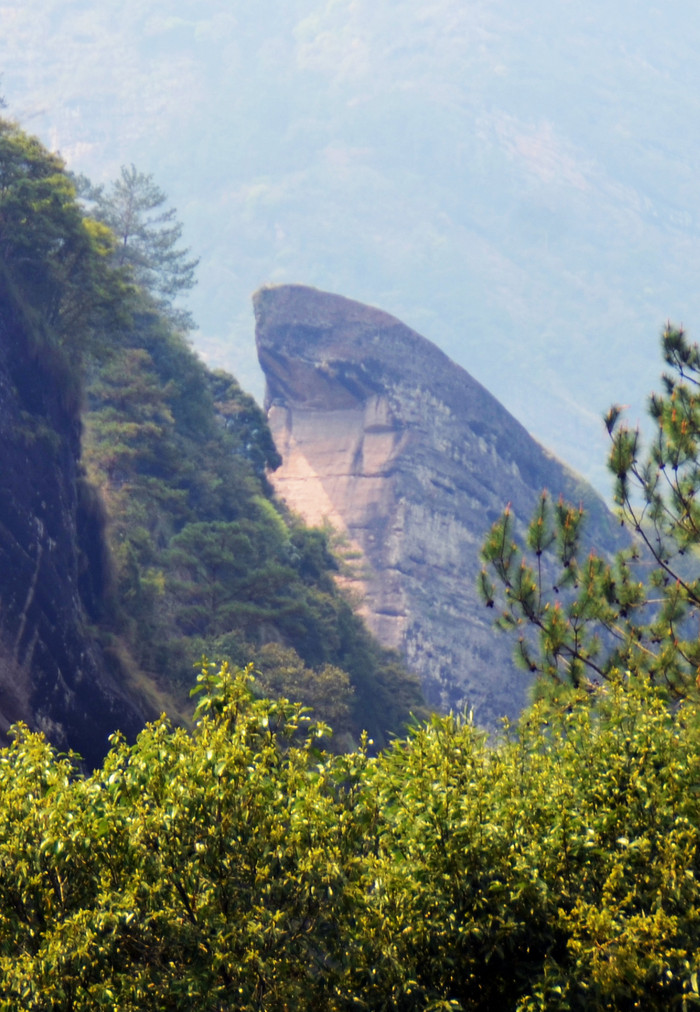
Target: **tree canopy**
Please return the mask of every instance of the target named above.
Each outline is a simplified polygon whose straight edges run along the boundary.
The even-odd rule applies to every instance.
[[[514,1011],[696,1008],[700,962],[699,811],[700,742],[698,705],[687,701],[675,714],[647,680],[618,676],[595,696],[580,690],[563,706],[539,703],[495,746],[465,718],[435,716],[372,760],[364,747],[338,756],[318,749],[329,730],[297,703],[254,699],[248,673],[203,664],[197,722],[192,734],[162,719],[147,727],[132,746],[117,737],[102,767],[88,776],[77,775],[70,756],[57,755],[40,737],[18,727],[12,746],[0,752],[0,864],[12,873],[0,877],[0,1009],[186,1009],[198,1012],[370,1009],[374,1012],[505,1009]]]
[[[10,120],[0,119],[0,267],[5,283],[11,286],[15,302],[26,314],[27,328],[36,352],[54,361],[57,369],[63,367],[62,379],[67,382],[68,371],[81,378],[85,352],[96,348],[100,334],[118,312],[117,306],[126,293],[118,275],[109,269],[108,261],[113,242],[108,229],[95,220],[85,216],[77,201],[75,187],[60,158],[48,152],[37,139],[28,135]]]

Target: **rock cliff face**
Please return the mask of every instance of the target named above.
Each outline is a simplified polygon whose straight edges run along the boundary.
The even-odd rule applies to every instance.
[[[58,746],[78,749],[88,764],[99,762],[108,747],[107,736],[118,728],[132,735],[142,726],[146,715],[122,686],[90,632],[90,624],[99,620],[105,576],[99,509],[79,471],[79,418],[71,402],[69,372],[61,372],[48,351],[37,351],[34,325],[13,299],[4,281],[0,278],[0,574],[0,740],[13,722],[20,720],[44,732]]]
[[[421,679],[429,704],[441,708],[473,706],[477,722],[492,727],[502,715],[514,715],[527,701],[528,679],[511,661],[511,644],[494,632],[476,591],[480,547],[489,528],[509,501],[517,517],[527,522],[542,487],[576,501],[586,500],[600,544],[610,540],[612,527],[604,506],[586,486],[543,449],[483,387],[432,344],[388,314],[347,299],[304,286],[265,287],[254,295],[258,356],[266,377],[266,408],[271,429],[284,464],[271,477],[281,497],[310,524],[329,522],[342,531],[361,558],[353,583],[362,596],[368,624],[385,645],[398,648]]]

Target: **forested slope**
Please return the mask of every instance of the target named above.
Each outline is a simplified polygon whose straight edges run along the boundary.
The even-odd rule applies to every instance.
[[[87,199],[80,200],[64,165],[12,122],[0,121],[0,250],[5,318],[21,309],[23,354],[14,353],[15,386],[48,390],[61,405],[72,444],[71,562],[62,566],[66,584],[54,597],[74,602],[76,636],[114,682],[112,694],[141,697],[141,713],[164,708],[187,720],[194,662],[203,654],[257,664],[260,691],[293,694],[318,707],[320,717],[332,718],[341,744],[367,728],[379,746],[422,704],[419,689],[394,656],[378,647],[332,581],[336,565],[325,534],[297,523],[274,502],[264,471],[278,461],[263,415],[230,375],[209,372],[190,349],[176,312],[141,285],[135,266],[117,255],[117,239]],[[7,420],[8,445],[30,445],[38,466],[49,465],[60,437],[44,400],[37,398]],[[13,592],[19,604],[10,640],[29,636],[21,605],[45,575],[37,566],[27,565],[24,585]],[[42,559],[45,524],[32,526],[23,549],[29,560]],[[54,685],[44,685],[45,727],[52,734]],[[36,706],[30,702],[14,708],[9,719],[20,717],[36,727]],[[6,481],[0,511],[6,524],[15,491]],[[91,668],[75,691],[87,701],[95,675]],[[61,732],[56,740],[80,749],[82,737]],[[14,485],[32,477],[27,465],[15,468]],[[20,658],[32,683],[33,647]],[[3,599],[11,592],[6,574]],[[66,671],[51,676],[66,682]],[[86,701],[85,720],[93,718]]]

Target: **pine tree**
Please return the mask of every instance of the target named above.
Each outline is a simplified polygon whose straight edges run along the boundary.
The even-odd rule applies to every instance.
[[[128,268],[137,284],[152,295],[161,311],[180,329],[187,330],[193,326],[191,313],[173,304],[178,296],[195,286],[195,270],[199,261],[190,257],[190,250],[178,246],[182,236],[182,225],[176,219],[176,209],[165,207],[166,195],[154,182],[152,175],[139,172],[133,164],[129,167],[122,166],[120,176],[108,188],[94,187],[84,179],[80,180],[81,195],[91,205],[89,214],[110,228],[115,238],[114,261],[117,266]]]
[[[656,430],[648,451],[644,450],[640,433],[621,422],[622,409],[615,404],[604,418],[611,444],[608,466],[615,479],[614,496],[621,522],[631,531],[630,546],[610,559],[582,551],[583,509],[563,501],[553,504],[545,492],[523,538],[518,538],[518,522],[508,508],[493,527],[482,550],[481,594],[486,604],[498,610],[497,625],[516,634],[516,658],[527,670],[555,682],[577,686],[611,677],[618,669],[640,673],[676,696],[686,696],[700,686],[700,643],[697,632],[700,609],[700,579],[696,573],[700,536],[700,349],[688,342],[683,331],[668,325],[662,336],[662,354],[670,371],[663,376],[664,393],[650,396],[648,412]]]

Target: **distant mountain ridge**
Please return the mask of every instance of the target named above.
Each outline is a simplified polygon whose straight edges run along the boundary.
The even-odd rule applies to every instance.
[[[297,285],[263,287],[254,297],[258,355],[267,380],[266,405],[268,421],[283,463],[271,476],[278,493],[309,523],[333,522],[361,554],[354,585],[363,598],[366,621],[384,644],[399,649],[421,681],[428,703],[442,710],[472,706],[478,722],[494,727],[502,715],[515,716],[525,704],[529,685],[527,673],[513,669],[510,642],[497,636],[476,590],[480,548],[490,527],[509,501],[520,524],[527,523],[542,489],[586,505],[589,516],[588,540],[600,548],[611,548],[616,542],[618,526],[592,488],[544,450],[490,393],[436,347],[389,314],[336,295]]]
[[[511,0],[406,0],[378,5],[371,0],[296,0],[268,9],[237,0],[104,0],[17,0],[0,4],[0,88],[11,112],[97,184],[115,178],[122,163],[152,174],[180,212],[187,244],[201,260],[200,285],[189,304],[202,332],[194,339],[210,364],[225,367],[260,401],[264,387],[252,345],[249,294],[263,283],[302,281],[384,307],[435,342],[488,388],[538,439],[609,495],[602,415],[613,401],[631,405],[631,423],[644,416],[643,399],[657,381],[655,336],[667,318],[700,331],[700,192],[696,184],[700,23],[691,0],[668,4],[515,2]]]

